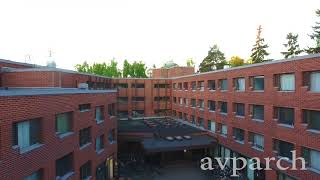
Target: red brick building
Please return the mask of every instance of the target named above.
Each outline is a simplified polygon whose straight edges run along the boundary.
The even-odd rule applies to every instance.
[[[140,79],[128,78],[109,78],[59,69],[40,67],[34,67],[9,61],[0,61],[2,69],[0,75],[1,79],[0,102],[0,169],[6,169],[0,172],[1,179],[18,179],[29,176],[34,172],[38,172],[46,179],[54,179],[58,176],[70,176],[73,180],[88,174],[95,178],[107,174],[116,175],[117,171],[112,165],[116,160],[117,146],[115,142],[117,118],[122,119],[127,118],[131,119],[147,117],[164,116],[170,116],[187,121],[207,130],[208,134],[217,139],[219,144],[218,148],[212,150],[212,155],[226,157],[240,156],[246,158],[285,157],[291,158],[290,150],[297,150],[297,156],[303,156],[307,161],[307,170],[302,171],[284,170],[278,170],[274,162],[270,164],[273,170],[253,172],[249,170],[245,172],[250,179],[320,179],[320,108],[320,54],[308,56],[303,56],[285,60],[281,60],[198,74],[194,74],[194,70],[175,70],[169,73],[170,69],[153,71],[153,78]],[[33,127],[39,130],[28,139],[23,138],[18,134],[30,133],[26,127]],[[99,136],[104,143],[104,151],[97,150],[97,146],[101,146],[101,140],[96,140]],[[293,166],[291,161],[281,160],[283,166]],[[96,121],[96,117],[101,117],[104,121]],[[109,134],[112,140],[109,144]],[[26,119],[31,122],[25,124]],[[66,119],[71,123],[65,123]]]

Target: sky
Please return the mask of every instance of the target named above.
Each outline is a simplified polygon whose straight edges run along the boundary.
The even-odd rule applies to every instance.
[[[320,7],[320,0],[215,0],[0,0],[0,59],[7,59],[15,61],[46,65],[50,49],[59,68],[74,69],[74,65],[86,61],[90,63],[97,62],[103,62],[115,58],[122,68],[124,58],[130,62],[142,60],[149,68],[154,64],[158,67],[162,66],[164,62],[171,60],[180,65],[186,65],[186,59],[191,58],[199,65],[213,44],[217,44],[228,60],[231,56],[237,55],[245,59],[249,58],[252,47],[255,42],[257,27],[262,26],[262,36],[268,45],[269,58],[276,59],[282,58],[280,52],[284,50],[284,45],[287,32],[299,33],[299,42],[301,47],[312,46],[313,44],[308,35],[312,32],[311,28],[317,19],[315,15],[315,10]]]

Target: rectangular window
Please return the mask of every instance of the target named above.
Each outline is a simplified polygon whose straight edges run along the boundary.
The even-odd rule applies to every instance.
[[[252,145],[252,147],[260,150],[264,150],[264,136],[262,135],[250,132],[249,135],[249,141]]]
[[[130,85],[132,86],[130,87],[135,88],[145,88],[145,85],[142,83],[134,83]]]
[[[277,171],[277,180],[297,180],[297,179],[290,176],[286,174],[279,171]]]
[[[165,101],[163,102],[168,101],[170,100],[170,97],[168,96],[156,96],[155,98],[154,96],[154,101]]]
[[[41,123],[41,119],[39,118],[40,119],[25,120],[27,121],[18,122],[13,124],[13,144],[14,146],[18,146],[20,149],[20,151],[23,151],[27,149],[31,146],[36,144],[40,144],[41,142],[41,130],[42,132]]]
[[[244,134],[245,134],[244,130],[237,128],[233,128],[233,138],[237,141],[243,143],[244,141]]]
[[[103,150],[104,148],[104,135],[101,135],[97,137],[96,140],[95,144],[96,148],[95,148],[97,153],[98,152],[99,152]]]
[[[208,101],[208,107],[209,111],[215,111],[216,110],[215,101],[209,100]]]
[[[292,155],[291,151],[295,150],[294,149],[294,144],[280,140],[276,139],[273,139],[273,149],[276,153],[278,156],[282,157],[286,157],[290,159],[291,161],[292,159]]]
[[[220,113],[227,114],[228,113],[227,102],[223,102],[221,101],[219,102],[220,108]]]
[[[66,112],[68,113],[64,113],[58,114],[56,116],[56,133],[59,135],[61,135],[72,131],[72,112]]]
[[[108,115],[111,116],[116,116],[116,104],[114,103],[110,104],[108,104]]]
[[[168,84],[154,84],[154,88],[168,88],[171,86]]]
[[[203,127],[204,127],[204,119],[202,118],[198,118],[198,126]]]
[[[177,99],[176,97],[175,97],[173,97],[173,103],[175,103],[176,105]]]
[[[42,180],[43,179],[42,175],[43,177],[43,169],[39,169],[39,170],[35,172],[30,175],[23,178],[22,180]]]
[[[177,89],[177,84],[175,83],[173,83],[173,88],[174,90]]]
[[[264,120],[264,106],[262,105],[250,105],[251,111],[252,119],[260,120]]]
[[[199,106],[200,109],[204,109],[204,100],[200,99],[198,100]]]
[[[183,105],[183,98],[179,97],[179,104],[182,105]]]
[[[190,104],[189,103],[187,98],[183,99],[185,100],[185,105],[186,107]]]
[[[87,128],[81,129],[79,132],[79,141],[80,147],[81,147],[86,144],[91,143],[91,128],[89,127]]]
[[[295,78],[294,74],[281,74],[280,77],[280,91],[294,91],[295,89]]]
[[[245,91],[245,78],[237,78],[234,80],[235,86],[235,90],[238,91]]]
[[[115,136],[115,129],[113,129],[109,131],[108,138],[109,144],[111,144],[115,143],[116,139],[115,141],[116,134]]]
[[[128,88],[128,84],[126,83],[118,83],[117,85],[116,83],[116,88],[120,88],[118,89],[124,88]]]
[[[252,87],[254,91],[264,91],[264,76],[254,76],[256,77],[252,77],[253,85]]]
[[[82,112],[90,111],[91,107],[91,104],[80,104],[79,107],[79,111]]]
[[[228,83],[227,79],[221,79],[219,80],[220,90],[223,91],[224,91],[228,90]]]
[[[196,81],[192,81],[194,82],[191,82],[191,86],[192,90],[196,90]]]
[[[73,155],[74,154],[70,153],[69,154],[57,160],[56,161],[56,176],[57,178],[55,179],[59,179],[62,178],[68,174],[72,172],[73,172]]]
[[[191,107],[196,107],[196,99],[191,99]]]
[[[313,130],[320,131],[320,111],[310,110],[303,110],[303,122],[307,124],[308,125],[307,128]]]
[[[91,178],[91,161],[88,161],[80,167],[80,180],[85,180],[89,179],[90,176]]]
[[[294,125],[294,108],[277,107],[274,108],[275,114],[275,119],[278,119],[278,123],[283,124],[289,125],[292,126]]]
[[[209,130],[215,133],[216,131],[216,123],[214,121],[210,120],[208,122],[208,130]]]
[[[236,117],[237,116],[245,116],[245,104],[241,103],[236,103],[234,104],[235,110]]]
[[[315,92],[320,92],[320,72],[312,72],[310,75],[310,91]]]
[[[198,81],[198,88],[200,91],[204,91],[204,81]]]
[[[221,124],[221,134],[225,136],[227,136],[228,128],[227,130],[227,125]]]
[[[216,80],[208,80],[208,89],[211,90],[216,90],[215,81]]]
[[[145,98],[143,97],[132,97],[132,101],[135,102],[144,102],[145,100]]]
[[[307,166],[311,168],[320,172],[320,151],[307,148],[303,147],[302,150],[302,154],[304,159],[306,160]]]
[[[188,90],[188,82],[184,82],[183,84],[184,88],[184,90]]]
[[[128,102],[128,97],[118,97],[117,100],[119,104],[127,104]]]
[[[194,115],[191,115],[191,122],[192,124],[196,124],[195,117]]]
[[[95,118],[97,123],[104,121],[104,107],[102,106],[97,106],[95,112]]]

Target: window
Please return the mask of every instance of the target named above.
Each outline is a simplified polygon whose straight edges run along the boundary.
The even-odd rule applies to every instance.
[[[245,78],[237,78],[234,80],[235,86],[235,90],[238,91],[245,91]]]
[[[264,150],[264,136],[262,135],[250,132],[249,135],[249,141],[252,145],[253,148],[261,150]]]
[[[87,128],[81,129],[79,132],[79,141],[80,147],[81,147],[89,143],[91,143],[91,128],[89,127]]]
[[[182,112],[178,112],[178,118],[181,119],[182,119]]]
[[[220,113],[227,114],[228,110],[227,106],[227,102],[223,102],[221,101],[219,102],[220,108]]]
[[[184,90],[188,90],[188,82],[184,82],[183,84],[184,88]]]
[[[56,133],[59,135],[61,135],[72,131],[72,113],[70,112],[68,112],[66,113],[57,114],[56,117]]]
[[[40,144],[41,142],[41,130],[42,132],[41,125],[41,119],[31,119],[33,120],[28,120],[20,122],[14,123],[13,126],[13,146],[18,146],[21,152],[26,151],[28,151],[29,147],[34,146],[32,145]]]
[[[116,116],[116,104],[114,103],[110,103],[112,104],[108,104],[108,115],[111,116]]]
[[[173,97],[173,101],[176,105],[177,99],[176,97]]]
[[[130,87],[135,88],[143,88],[146,86],[142,83],[134,83],[130,85],[132,86]]]
[[[216,129],[216,123],[214,121],[210,120],[208,120],[208,130],[209,130],[215,133]]]
[[[97,106],[95,112],[95,118],[97,123],[99,123],[103,121],[104,121],[104,107],[102,106]]]
[[[154,101],[169,101],[170,99],[170,97],[168,96],[156,96],[155,98],[154,96]]]
[[[96,143],[95,144],[96,148],[95,148],[98,153],[102,151],[104,148],[104,135],[101,135],[96,138]]]
[[[221,130],[221,135],[226,136],[227,136],[227,131],[228,133],[227,126],[228,125],[221,124],[221,128],[220,126]]]
[[[198,118],[198,126],[203,127],[204,127],[204,119],[202,118]]]
[[[227,79],[220,79],[219,82],[221,92],[222,91],[226,91],[228,88],[228,84]]]
[[[303,122],[307,124],[308,125],[307,128],[313,130],[320,131],[320,111],[310,110],[303,110]]]
[[[215,84],[215,80],[208,80],[208,89],[211,90],[215,90],[216,89]]]
[[[168,88],[171,86],[168,84],[154,84],[154,88]]]
[[[132,101],[137,102],[142,102],[146,99],[143,97],[132,97]]]
[[[276,156],[285,157],[286,157],[290,159],[290,160],[292,159],[292,155],[291,151],[295,150],[294,149],[294,144],[280,140],[276,139],[274,139],[273,142],[273,148],[274,152],[278,155]]]
[[[199,108],[203,110],[204,108],[204,100],[200,99],[198,100],[199,106]]]
[[[109,144],[111,144],[115,143],[116,139],[115,141],[116,134],[115,136],[115,129],[113,129],[109,131],[108,138]]]
[[[175,83],[173,83],[173,88],[174,90],[177,89],[177,84]]]
[[[116,83],[116,88],[120,88],[118,89],[124,88],[128,88],[128,84],[126,83],[118,83],[117,85]]]
[[[133,110],[132,112],[132,116],[135,117],[144,117],[144,110]]]
[[[304,159],[306,160],[307,166],[313,169],[318,171],[319,173],[320,171],[320,151],[307,148],[303,147],[302,150],[302,154]]]
[[[198,87],[200,91],[204,91],[204,81],[199,81],[198,83]]]
[[[191,107],[196,107],[196,99],[191,99]]]
[[[192,124],[196,124],[195,117],[194,115],[191,115],[191,122]]]
[[[79,111],[82,112],[90,111],[91,107],[91,105],[89,104],[83,104],[79,105]]]
[[[239,142],[244,143],[244,134],[245,134],[244,130],[237,128],[233,128],[233,137],[235,140],[235,141]]]
[[[41,169],[39,169],[39,170],[35,172],[30,175],[23,178],[22,180],[42,180],[43,178],[42,179],[43,174],[43,170]]]
[[[236,116],[245,116],[245,104],[241,103],[234,103],[235,111]]]
[[[96,168],[96,180],[107,180],[108,173],[106,164],[104,163],[106,162],[103,162],[99,164]]]
[[[186,107],[190,104],[189,103],[187,98],[183,99],[185,100],[185,105]]]
[[[264,106],[262,105],[250,105],[251,113],[250,111],[252,118],[252,119],[259,120],[264,120]]]
[[[252,82],[253,84],[252,89],[255,91],[263,91],[264,89],[264,76],[254,76],[256,77],[252,77]]]
[[[275,75],[274,76],[274,86],[279,88],[280,91],[294,91],[295,89],[295,78],[294,74],[277,74]]]
[[[294,109],[292,108],[279,107],[275,107],[274,109],[274,113],[275,119],[278,119],[278,123],[292,126],[294,125]]]
[[[91,178],[91,161],[88,161],[80,167],[80,180],[87,180],[90,176]]]
[[[278,176],[277,180],[297,180],[297,179],[285,174],[281,172],[277,171],[277,176]]]
[[[208,101],[208,107],[209,111],[215,111],[216,110],[215,101],[209,100]]]
[[[73,172],[73,155],[74,154],[70,153],[69,154],[57,160],[56,161],[56,174],[57,178],[55,179],[59,179],[61,178],[66,179],[68,178],[64,176],[66,176],[72,172]],[[64,177],[66,178],[63,178]]]
[[[182,105],[183,105],[183,98],[179,97],[179,104]]]
[[[182,90],[182,83],[178,83],[178,89],[181,90]]]
[[[312,72],[310,75],[310,91],[315,92],[320,92],[320,72]]]
[[[194,82],[191,82],[191,86],[192,90],[196,90],[196,81],[192,81]]]
[[[118,97],[117,99],[119,104],[127,104],[128,102],[128,97]]]

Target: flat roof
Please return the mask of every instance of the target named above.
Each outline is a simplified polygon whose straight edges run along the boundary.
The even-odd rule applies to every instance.
[[[114,89],[108,90],[90,90],[86,89],[70,88],[13,88],[3,89],[4,88],[0,89],[0,96],[30,96],[49,95],[53,95],[72,94],[99,94],[114,93],[118,91]]]

